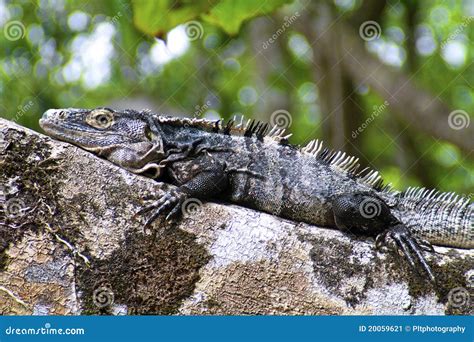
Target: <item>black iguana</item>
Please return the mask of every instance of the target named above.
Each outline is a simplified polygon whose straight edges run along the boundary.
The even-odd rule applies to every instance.
[[[106,108],[92,109],[49,109],[40,120],[40,125],[47,134],[92,152],[134,173],[142,174],[177,185],[176,189],[141,210],[141,214],[150,213],[146,225],[151,224],[159,215],[165,215],[167,219],[179,216],[182,204],[189,198],[209,199],[218,198],[293,220],[331,227],[355,234],[377,237],[377,242],[384,243],[387,237],[393,240],[412,266],[421,265],[433,282],[434,276],[423,255],[421,246],[432,244],[463,248],[474,248],[473,206],[467,198],[422,188],[411,188],[403,192],[398,192],[383,184],[378,172],[366,169],[360,171],[358,160],[341,152],[329,151],[318,139],[301,148],[290,145],[282,128],[252,121],[236,125],[232,120],[228,122],[160,116],[147,111],[124,110],[118,111]]]

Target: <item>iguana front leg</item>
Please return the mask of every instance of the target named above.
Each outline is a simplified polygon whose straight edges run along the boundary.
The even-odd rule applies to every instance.
[[[155,145],[150,142],[138,142],[140,143],[120,144],[98,148],[96,152],[98,155],[107,159],[111,162],[129,171],[137,174],[149,172],[151,177],[155,178],[161,175],[161,170],[164,168],[155,161],[162,159],[164,155],[160,145]]]
[[[169,171],[170,176],[178,187],[177,189],[169,192],[156,201],[139,211],[137,214],[143,214],[152,211],[144,226],[148,226],[161,215],[167,213],[166,218],[168,220],[179,215],[182,210],[182,206],[186,199],[191,198],[207,199],[214,198],[228,187],[228,176],[225,163],[220,162],[208,155],[204,155],[194,160],[180,162],[170,166]]]
[[[420,264],[423,269],[428,275],[433,284],[435,280],[433,272],[423,256],[422,248],[418,242],[412,235],[408,228],[395,217],[386,203],[381,199],[369,193],[360,193],[358,194],[345,194],[337,196],[332,202],[335,222],[338,229],[356,234],[376,237],[376,246],[387,243],[387,238],[392,239],[396,244],[398,248],[404,255],[411,267],[418,271],[419,269],[416,264]]]

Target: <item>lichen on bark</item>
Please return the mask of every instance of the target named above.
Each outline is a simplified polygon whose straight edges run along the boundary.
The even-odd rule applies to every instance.
[[[144,198],[157,198],[173,187],[141,176],[134,175],[71,145],[59,142],[0,118],[0,171],[3,204],[0,209],[0,314],[287,314],[473,314],[468,301],[461,305],[449,299],[452,289],[471,290],[465,278],[474,261],[473,251],[440,248],[428,259],[443,284],[436,289],[410,270],[402,259],[395,254],[376,251],[371,240],[353,238],[338,231],[286,220],[264,213],[229,204],[206,203],[193,215],[187,215],[175,224],[157,220],[149,230],[143,228],[143,218],[134,214],[145,204]]]

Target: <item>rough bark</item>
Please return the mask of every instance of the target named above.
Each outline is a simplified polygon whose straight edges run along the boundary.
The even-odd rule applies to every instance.
[[[436,289],[411,272],[403,261],[391,252],[376,252],[373,247],[373,241],[353,238],[337,231],[289,221],[267,214],[228,204],[206,203],[184,217],[178,224],[155,223],[151,229],[143,229],[141,218],[134,218],[134,213],[141,209],[143,197],[157,197],[171,186],[132,174],[71,145],[58,142],[5,120],[0,120],[0,177],[3,195],[0,216],[0,314],[242,314],[469,314],[469,301],[457,302],[447,293],[454,288],[467,289],[466,273],[473,262],[473,251],[440,248],[428,258],[441,284]]]

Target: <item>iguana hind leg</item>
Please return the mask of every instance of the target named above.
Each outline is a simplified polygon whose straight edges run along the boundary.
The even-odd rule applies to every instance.
[[[384,201],[376,196],[369,193],[360,193],[356,194],[344,194],[336,196],[332,202],[335,222],[338,229],[351,233],[376,237],[376,246],[387,243],[387,238],[392,239],[403,254],[412,268],[418,271],[417,262],[427,274],[432,282],[435,282],[435,277],[430,267],[423,256],[422,249],[426,249],[426,246],[421,246],[413,236],[406,226],[402,223],[392,214],[390,209]]]

